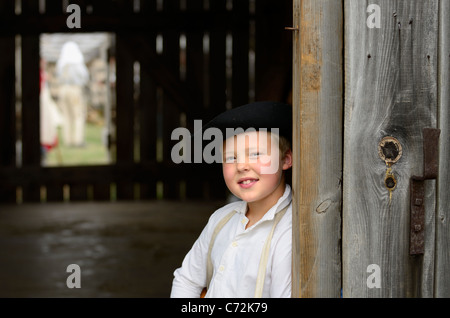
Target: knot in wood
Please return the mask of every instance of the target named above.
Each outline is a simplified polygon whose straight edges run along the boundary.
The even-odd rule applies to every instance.
[[[402,148],[400,142],[395,138],[390,136],[386,136],[388,137],[385,137],[379,142],[378,147],[378,153],[381,159],[388,165],[396,163],[400,158],[402,155]]]

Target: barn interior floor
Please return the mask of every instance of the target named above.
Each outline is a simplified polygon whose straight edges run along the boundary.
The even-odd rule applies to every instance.
[[[169,297],[174,270],[181,265],[182,259],[200,233],[212,212],[223,204],[223,202],[183,202],[150,201],[146,202],[68,203],[54,203],[11,205],[0,205],[0,297]],[[67,267],[71,264],[78,264],[80,269],[81,288],[67,288],[66,280],[73,272],[67,272]]]

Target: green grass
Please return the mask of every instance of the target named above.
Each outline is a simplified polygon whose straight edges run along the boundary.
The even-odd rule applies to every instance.
[[[58,133],[59,137],[59,146],[50,150],[47,155],[46,166],[63,166],[86,165],[94,165],[109,164],[107,150],[102,141],[102,132],[103,126],[86,123],[85,130],[85,147],[67,147],[64,145],[64,141],[62,137],[62,132],[60,128]],[[59,157],[58,151],[60,155]]]

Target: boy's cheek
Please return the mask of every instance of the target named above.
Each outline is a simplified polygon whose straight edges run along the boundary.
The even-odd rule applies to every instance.
[[[222,166],[223,176],[225,180],[226,181],[227,181],[233,177],[233,173],[232,173],[230,165],[224,163]]]
[[[263,174],[269,175],[278,173],[278,172],[280,168],[280,162],[278,158],[270,158],[268,162],[260,165],[260,173]]]

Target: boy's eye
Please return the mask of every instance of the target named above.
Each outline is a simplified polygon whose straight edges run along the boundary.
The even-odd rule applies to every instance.
[[[225,162],[228,163],[234,162],[235,160],[235,156],[229,156],[225,158]]]
[[[250,157],[257,157],[261,155],[261,153],[259,152],[252,152],[254,153],[250,153]]]

